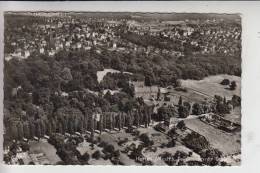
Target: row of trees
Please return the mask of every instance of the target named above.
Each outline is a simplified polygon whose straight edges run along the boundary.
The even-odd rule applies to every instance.
[[[152,117],[155,119],[160,121],[169,119],[171,117],[176,117],[185,118],[189,116],[191,114],[195,115],[199,115],[209,113],[211,112],[219,114],[227,114],[231,112],[234,108],[241,105],[241,99],[239,96],[235,95],[234,94],[230,101],[225,99],[227,98],[216,95],[215,95],[212,101],[205,101],[201,103],[196,102],[192,104],[183,100],[181,96],[180,97],[178,103],[179,104],[175,106],[177,107],[167,106],[162,106],[158,109],[158,113]]]
[[[133,126],[139,127],[141,125],[148,126],[151,121],[152,107],[143,106],[138,109],[131,110],[126,113],[124,112],[104,112],[99,108],[97,108],[93,111],[89,110],[84,114],[78,109],[71,107],[64,107],[58,109],[55,116],[48,119],[40,118],[36,119],[22,120],[17,119],[15,122],[13,119],[5,123],[9,125],[6,127],[8,132],[7,136],[13,139],[20,139],[20,140],[24,137],[29,139],[35,137],[42,137],[45,135],[51,135],[54,133],[62,133],[60,134],[68,133],[73,134],[76,132],[84,133],[89,130],[93,136],[96,129],[101,133],[106,129],[110,131],[116,129],[121,130],[124,126],[131,130]]]

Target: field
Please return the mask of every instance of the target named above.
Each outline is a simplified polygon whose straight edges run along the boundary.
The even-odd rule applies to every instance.
[[[93,149],[90,145],[90,143],[84,140],[83,142],[78,145],[77,149],[80,153],[82,155],[86,152],[91,156],[94,152],[98,150],[102,153],[102,148],[98,147],[97,145],[93,145]],[[94,165],[112,165],[111,161],[109,160],[105,160],[102,158],[98,159],[100,160],[93,159],[95,158],[90,157],[89,164]]]
[[[189,119],[184,121],[187,127],[204,136],[205,136],[210,143],[212,147],[216,148],[223,152],[224,155],[234,154],[235,153],[240,152],[241,146],[240,142],[241,137],[240,133],[235,133],[233,134],[225,132],[214,127],[203,122],[198,119]]]
[[[184,101],[201,103],[202,102],[206,100],[208,100],[214,97],[214,95],[218,95],[224,97],[225,95],[226,99],[231,99],[233,95],[237,95],[239,96],[241,95],[240,91],[241,87],[241,78],[236,76],[226,75],[215,75],[217,76],[213,76],[207,77],[202,80],[182,80],[181,82],[183,87],[187,88],[187,92],[179,91],[174,90],[176,89],[172,89],[168,90],[170,91],[169,97],[170,95],[171,101],[175,104],[177,104],[180,96],[182,96],[182,97]],[[237,85],[237,88],[233,91],[229,89],[228,90],[228,86],[221,85],[220,82],[224,79],[228,79],[231,81],[236,81]]]
[[[215,75],[217,76],[213,76],[207,77],[202,80],[182,80],[182,86],[195,91],[196,92],[197,90],[198,93],[210,96],[219,95],[223,97],[225,96],[228,100],[229,99],[234,95],[236,95],[240,96],[241,94],[240,89],[241,91],[241,78],[236,76],[226,75]],[[231,81],[236,81],[237,85],[237,86],[236,90],[232,91],[228,89],[228,86],[220,85],[220,82],[224,79],[228,79]]]

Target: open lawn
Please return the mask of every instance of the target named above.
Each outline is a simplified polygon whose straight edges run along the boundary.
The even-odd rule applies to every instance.
[[[224,95],[227,99],[231,99],[233,95],[237,95],[239,96],[241,95],[240,91],[241,87],[241,78],[236,76],[226,75],[217,75],[215,76],[211,76],[207,77],[202,80],[182,80],[182,86],[186,88],[188,92],[178,91],[174,90],[176,89],[172,89],[168,90],[170,91],[169,97],[170,96],[171,100],[174,104],[178,104],[179,98],[181,95],[183,99],[185,101],[191,102],[195,102],[199,103],[206,100],[210,99],[214,97],[214,95],[218,95],[224,97]],[[220,84],[220,82],[224,79],[228,79],[231,81],[236,81],[237,85],[237,89],[233,91],[229,89],[229,86],[225,86]]]
[[[241,94],[241,77],[228,75],[223,74],[223,75],[210,76],[205,78],[202,80],[182,80],[182,86],[192,90],[194,90],[194,92],[196,92],[210,96],[219,95],[223,97],[225,96],[228,100],[229,99],[234,95],[236,95],[240,96]],[[224,79],[228,79],[231,81],[236,81],[237,85],[237,86],[236,90],[231,91],[233,90],[228,89],[228,86],[222,85],[219,83]]]

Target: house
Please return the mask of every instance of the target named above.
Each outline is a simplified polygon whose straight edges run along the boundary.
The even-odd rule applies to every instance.
[[[39,50],[40,54],[44,54],[45,51],[43,47],[42,46]]]
[[[68,97],[69,95],[69,94],[65,92],[61,92],[61,96],[64,97]]]
[[[81,133],[77,132],[74,133],[78,136],[81,136]]]
[[[29,50],[26,50],[22,52],[23,58],[26,59],[30,56],[30,54]]]
[[[78,42],[76,45],[76,46],[79,50],[82,46],[81,43]]]
[[[51,138],[47,135],[44,135],[44,138],[48,140],[49,139]]]
[[[37,141],[39,141],[39,138],[35,136],[32,138]]]
[[[5,55],[5,60],[7,61],[11,61],[9,60],[13,59],[13,56],[12,56],[8,54],[9,55]]]
[[[50,56],[54,56],[56,52],[52,49],[48,52],[49,57]]]
[[[65,133],[66,138],[67,137],[70,137],[70,134],[69,133]]]
[[[117,44],[115,43],[113,43],[113,47],[114,49],[117,48]]]

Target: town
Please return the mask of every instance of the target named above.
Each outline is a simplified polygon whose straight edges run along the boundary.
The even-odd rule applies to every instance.
[[[137,165],[204,166],[231,166],[240,164],[241,147],[241,18],[235,14],[217,14],[139,13],[63,12],[5,12],[4,49],[4,160],[5,164],[33,165]]]

